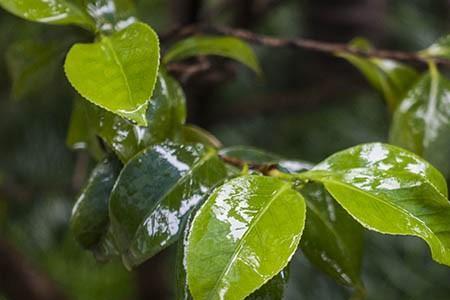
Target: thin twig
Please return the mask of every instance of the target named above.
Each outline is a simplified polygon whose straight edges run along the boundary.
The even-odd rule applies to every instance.
[[[383,59],[389,59],[401,61],[412,62],[423,64],[427,64],[429,60],[433,60],[437,64],[450,66],[450,60],[445,59],[438,57],[425,57],[415,52],[409,52],[380,49],[362,50],[348,44],[327,42],[303,38],[296,38],[292,39],[278,38],[255,33],[247,30],[233,28],[204,25],[191,25],[191,26],[176,28],[161,36],[161,40],[165,41],[197,34],[214,34],[232,36],[245,40],[251,43],[268,47],[279,48],[298,48],[303,49],[331,54],[343,53],[347,54],[351,54],[364,57],[371,57]]]

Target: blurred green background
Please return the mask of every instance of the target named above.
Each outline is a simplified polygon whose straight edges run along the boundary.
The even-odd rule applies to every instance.
[[[90,36],[78,28],[41,25],[23,21],[0,10],[0,300],[6,299],[16,275],[37,282],[38,288],[56,290],[57,298],[86,300],[143,299],[169,299],[174,297],[174,249],[170,249],[132,272],[126,271],[118,260],[104,265],[96,263],[90,253],[82,251],[66,228],[75,198],[92,164],[88,162],[85,154],[70,152],[64,143],[75,93],[65,78],[62,66],[68,47],[75,41],[88,41]],[[370,88],[362,76],[343,60],[321,54],[289,49],[272,49],[255,47],[264,70],[264,78],[258,79],[245,68],[220,59],[213,59],[213,69],[189,78],[182,78],[188,97],[190,122],[204,127],[213,132],[226,145],[252,145],[293,158],[318,162],[335,151],[364,142],[386,141],[390,117],[382,98]],[[303,36],[327,41],[346,42],[357,36],[365,36],[380,48],[415,51],[424,48],[450,31],[450,1],[444,0],[366,0],[262,1],[236,0],[232,1],[136,0],[137,15],[161,33],[179,24],[201,21],[247,28],[257,32],[284,37]],[[450,299],[450,270],[433,262],[426,244],[414,238],[392,237],[367,232],[363,272],[369,299]],[[350,294],[308,263],[299,251],[292,264],[286,299],[348,299]],[[185,8],[194,4],[195,12]]]

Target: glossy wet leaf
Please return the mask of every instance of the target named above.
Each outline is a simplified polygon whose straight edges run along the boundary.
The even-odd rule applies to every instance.
[[[288,266],[286,268],[276,275],[261,287],[245,299],[247,300],[282,300],[285,292],[286,287],[289,277]]]
[[[298,176],[322,182],[333,197],[340,204],[357,220],[364,226],[369,229],[388,234],[417,236],[425,240],[431,249],[433,259],[443,264],[450,265],[450,203],[447,199],[448,195],[446,182],[444,178],[435,168],[415,154],[394,146],[378,143],[361,145],[336,153],[309,171]]]
[[[248,45],[248,44],[239,39],[232,37],[206,36],[195,36],[184,39],[172,46],[164,56],[163,60],[166,64],[172,61],[182,60],[191,57],[205,55],[215,55],[233,59],[247,66],[258,74],[261,74],[261,69],[257,58],[252,49]]]
[[[0,0],[0,6],[11,13],[26,20],[44,23],[63,25],[72,24],[93,30],[95,27],[93,20],[85,13],[81,6],[77,6],[75,2],[68,0]]]
[[[450,36],[446,36],[433,43],[431,46],[424,50],[420,52],[422,56],[429,57],[439,57],[443,58],[450,59]]]
[[[110,212],[116,244],[122,252],[124,261],[129,268],[146,260],[175,241],[178,237],[183,219],[202,199],[212,188],[223,180],[226,175],[225,166],[217,156],[215,150],[207,148],[200,144],[182,145],[171,143],[163,143],[146,149],[129,161],[122,171],[111,195]]]
[[[96,26],[101,32],[112,32],[121,30],[125,28],[131,24],[137,21],[133,15],[135,11],[133,0],[84,0],[86,9],[90,16],[95,20]]]
[[[8,49],[6,56],[6,61],[12,80],[12,96],[16,99],[20,99],[31,94],[33,92],[49,85],[49,81],[54,75],[58,65],[59,57],[65,47],[54,43],[45,43],[29,40],[13,43]]]
[[[108,211],[108,207],[109,197],[121,167],[119,162],[113,159],[108,158],[99,163],[93,170],[85,187],[79,196],[73,208],[71,222],[71,228],[78,242],[85,248],[91,249],[98,244],[107,231],[109,222]]]
[[[362,260],[363,234],[362,228],[330,195],[321,184],[315,183],[310,183],[303,187],[300,191],[305,198],[307,206],[307,216],[305,228],[301,242],[300,247],[311,263],[329,275],[340,283],[358,290],[363,289],[360,273]]]
[[[204,129],[197,126],[188,124],[188,125],[183,126],[182,131],[182,138],[184,142],[189,143],[199,143],[203,144],[207,146],[213,147],[217,149],[221,148],[223,146],[221,142],[211,133]]]
[[[146,112],[156,81],[159,64],[159,44],[157,36],[151,28],[143,23],[134,23],[126,28],[109,36],[101,36],[97,42],[90,44],[77,44],[72,47],[67,56],[65,64],[65,72],[70,82],[80,95],[95,104],[122,117],[126,118],[142,126],[147,125]]]
[[[202,203],[198,203],[197,209],[193,209],[189,214],[184,223],[183,231],[178,241],[177,249],[176,266],[176,289],[177,287],[176,296],[176,300],[191,300],[193,299],[188,287],[186,265],[185,252],[185,248],[187,244],[188,238],[194,217],[196,212]]]
[[[445,78],[436,71],[433,75],[424,75],[420,81],[412,88],[396,111],[394,116],[390,134],[390,142],[412,151],[423,157],[443,172],[446,176],[450,176],[450,164],[448,163],[450,155],[450,81]]]
[[[288,263],[297,248],[304,227],[305,217],[305,205],[303,197],[297,192],[291,188],[291,184],[275,178],[268,177],[247,175],[233,179],[215,190],[200,209],[194,219],[188,239],[188,244],[186,250],[186,260],[188,283],[194,299],[243,299],[259,288],[282,270]]]
[[[99,136],[114,152],[124,163],[126,162],[140,151],[151,145],[162,142],[168,139],[174,139],[179,133],[186,118],[186,106],[184,94],[179,84],[171,77],[162,71],[159,75],[154,94],[149,103],[146,114],[147,122],[147,126],[138,126],[118,116],[93,105],[83,100],[79,100],[82,112],[79,118],[87,120],[87,128],[83,131],[81,127],[75,124],[70,127],[69,138],[74,139],[78,135],[85,135],[87,139],[93,134]],[[84,121],[79,121],[76,123],[81,123]],[[76,117],[73,122],[77,121]]]
[[[338,56],[344,58],[360,70],[372,86],[383,95],[392,112],[397,107],[404,96],[409,89],[418,79],[419,75],[413,68],[393,60],[373,58],[367,58],[345,53],[338,53]],[[361,46],[361,40],[351,44],[358,48],[369,49],[372,48],[370,44],[362,45]]]

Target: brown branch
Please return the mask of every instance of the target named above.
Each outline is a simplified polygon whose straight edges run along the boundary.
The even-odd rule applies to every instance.
[[[270,163],[266,164],[259,164],[252,162],[245,161],[235,157],[231,157],[222,155],[219,155],[223,162],[236,167],[238,168],[242,168],[247,165],[249,169],[258,171],[265,175],[269,175],[270,171],[271,171],[277,168],[277,165],[275,164]]]
[[[343,43],[337,43],[327,42],[303,38],[288,39],[282,38],[278,38],[255,33],[247,30],[225,27],[220,27],[204,25],[192,25],[186,27],[176,28],[161,36],[161,40],[165,41],[197,34],[214,34],[232,36],[245,40],[251,43],[268,47],[279,48],[286,48],[303,49],[331,54],[343,53],[347,54],[351,54],[364,57],[371,57],[383,59],[389,59],[423,64],[427,64],[430,59],[438,64],[450,66],[450,60],[445,59],[438,57],[426,58],[415,52],[408,52],[382,49],[362,50]]]

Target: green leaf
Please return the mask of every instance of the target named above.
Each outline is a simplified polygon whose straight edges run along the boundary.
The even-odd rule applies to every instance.
[[[11,13],[26,20],[44,23],[63,25],[72,24],[80,26],[84,28],[93,30],[96,27],[93,21],[83,10],[83,9],[72,2],[68,0],[0,0],[0,6]]]
[[[231,146],[233,147],[228,147],[220,150],[219,153],[220,155],[228,157],[234,157],[252,164],[274,164],[279,162],[282,158],[277,155],[254,147],[248,146]]]
[[[97,43],[87,44],[77,44],[72,47],[67,56],[65,64],[65,72],[72,86],[85,98],[95,104],[118,115],[131,120],[145,127],[147,123],[146,114],[148,101],[152,95],[156,81],[159,65],[159,44],[157,35],[150,27],[143,23],[135,23],[110,36],[101,36]]]
[[[220,56],[236,60],[248,67],[258,74],[262,73],[258,60],[252,49],[246,43],[239,39],[232,37],[210,36],[194,36],[180,41],[171,47],[164,56],[163,61],[166,64],[172,61],[182,60],[193,56],[210,55]]]
[[[105,157],[105,154],[96,135],[96,134],[92,127],[88,114],[89,103],[80,97],[76,97],[74,100],[73,106],[66,138],[66,145],[73,150],[87,150],[91,156],[98,161]]]
[[[450,265],[450,203],[447,199],[448,195],[446,182],[443,176],[431,165],[419,157],[405,150],[389,145],[377,143],[357,146],[333,155],[309,171],[298,175],[298,177],[322,182],[333,197],[358,221],[364,226],[369,229],[388,234],[417,236],[425,240],[431,249],[433,259],[440,263]]]
[[[120,163],[113,159],[105,159],[97,165],[92,172],[87,184],[79,196],[72,212],[71,225],[71,229],[79,243],[87,249],[91,249],[98,244],[107,231],[109,222],[108,211],[108,207],[109,197],[121,167]]]
[[[218,149],[223,147],[222,143],[211,133],[204,129],[194,125],[187,125],[183,126],[182,131],[182,140],[186,143],[199,143]]]
[[[195,214],[201,204],[200,202],[196,208],[191,211],[184,224],[183,229],[182,236],[179,238],[177,247],[176,268],[176,289],[177,287],[176,296],[176,300],[192,300],[192,296],[189,290],[186,273],[186,269],[185,248],[186,248],[189,234]]]
[[[433,44],[428,48],[419,52],[422,55],[426,57],[440,57],[446,59],[450,59],[450,36],[446,36],[442,38],[441,38]]]
[[[393,60],[373,58],[367,58],[345,53],[338,53],[337,56],[344,58],[360,70],[374,88],[383,95],[392,112],[397,107],[404,96],[411,86],[415,83],[419,76],[419,74],[412,68]],[[361,40],[358,41],[351,44],[357,48],[366,50],[371,48],[370,44],[361,45]]]
[[[226,170],[224,165],[217,156],[215,150],[199,144],[193,145],[182,145],[170,143],[164,143],[146,149],[130,160],[121,173],[111,195],[110,206],[110,215],[113,227],[113,233],[117,244],[123,255],[123,260],[128,267],[136,266],[171,244],[177,239],[183,219],[201,200],[210,189],[223,180],[226,175]]]
[[[303,197],[297,192],[291,188],[291,184],[275,178],[249,175],[233,179],[215,190],[200,209],[194,219],[188,239],[188,245],[186,249],[186,262],[189,287],[194,299],[243,299],[260,287],[281,271],[288,263],[297,248],[304,226],[306,209]]]
[[[121,30],[125,28],[136,21],[136,18],[132,15],[135,13],[134,0],[83,0],[87,11],[91,17],[95,20],[96,26],[101,32],[112,32]]]
[[[447,177],[450,176],[450,165],[448,162],[450,155],[450,110],[447,108],[450,107],[450,81],[443,77],[435,70],[429,74],[424,75],[420,81],[412,88],[396,111],[394,116],[390,134],[390,142],[410,150],[423,157],[439,168]]]
[[[164,72],[160,72],[153,97],[149,102],[149,106],[146,113],[147,123],[146,127],[135,125],[124,119],[118,116],[93,105],[82,99],[78,101],[81,108],[77,108],[81,111],[78,118],[73,117],[72,122],[77,122],[71,125],[68,138],[72,139],[68,143],[74,144],[77,140],[85,139],[84,143],[78,141],[78,145],[88,144],[91,135],[97,135],[108,145],[121,160],[125,163],[140,151],[147,147],[164,141],[168,139],[173,139],[178,135],[180,130],[186,119],[186,106],[184,93],[176,80],[175,80]]]
[[[276,275],[260,288],[247,297],[246,300],[282,300],[284,295],[285,290],[289,277],[289,271],[288,273],[289,266]]]
[[[12,96],[16,99],[21,99],[33,92],[40,89],[49,84],[49,80],[55,73],[58,61],[58,57],[64,47],[55,43],[46,43],[29,40],[13,43],[8,49],[6,55],[6,61],[12,80]]]
[[[176,267],[177,281],[177,300],[193,300],[192,296],[190,293],[186,277],[185,252],[185,248],[187,244],[189,234],[196,211],[194,209],[189,215],[185,223],[182,237],[179,239],[178,243]],[[282,300],[289,275],[289,266],[288,266],[265,284],[245,299],[249,300]],[[200,205],[196,206],[200,208]]]
[[[307,207],[307,216],[305,228],[301,242],[300,247],[306,256],[313,264],[339,282],[344,285],[355,288],[357,290],[363,290],[363,285],[360,276],[360,272],[362,260],[363,233],[362,228],[343,208],[342,209],[320,183],[309,183],[300,190],[306,201]]]

